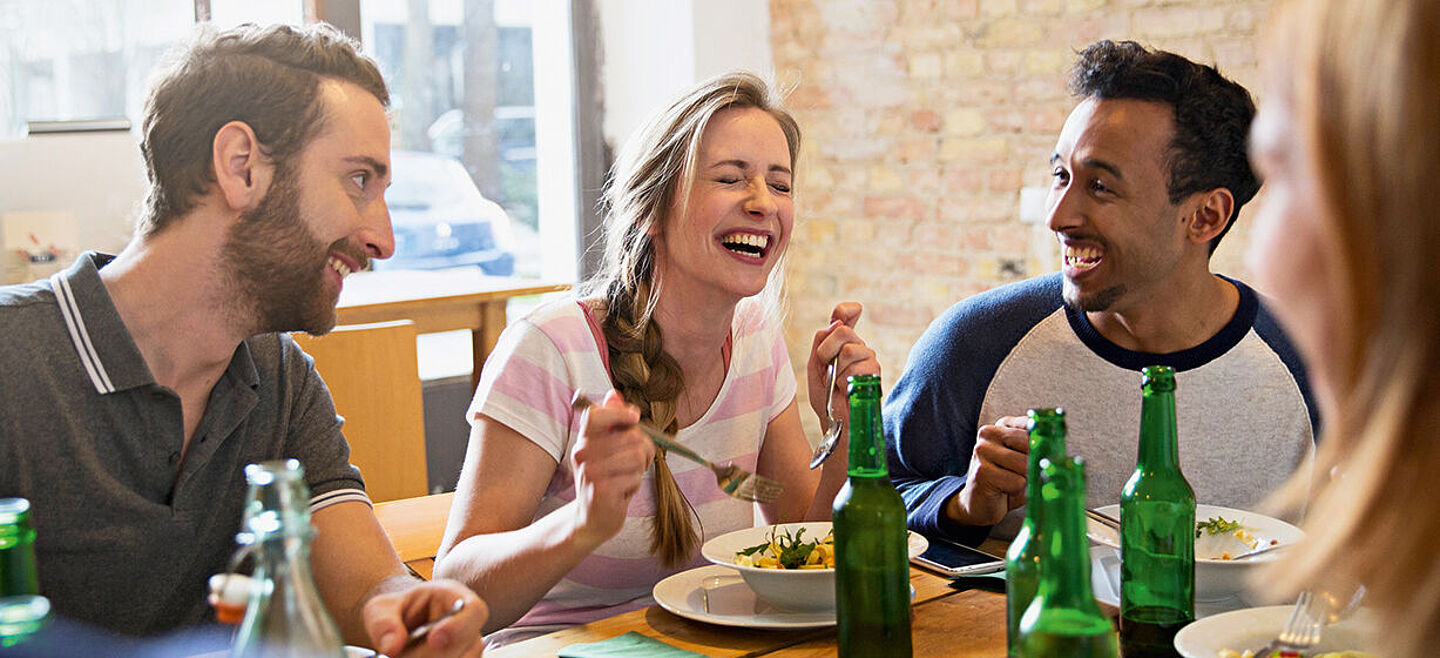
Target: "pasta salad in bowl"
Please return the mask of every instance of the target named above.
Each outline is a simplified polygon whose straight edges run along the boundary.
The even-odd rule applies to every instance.
[[[833,610],[835,606],[834,543],[831,522],[803,522],[753,527],[735,531],[710,539],[702,545],[701,552],[711,563],[735,568],[758,597],[779,608],[795,611],[818,611]],[[908,532],[908,556],[914,558],[929,546],[924,537],[916,533]]]

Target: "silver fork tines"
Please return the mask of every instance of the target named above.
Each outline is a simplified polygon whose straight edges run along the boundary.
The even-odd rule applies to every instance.
[[[708,467],[715,476],[717,484],[723,491],[732,497],[750,502],[768,503],[776,501],[783,491],[783,485],[775,480],[756,474],[731,463],[717,465],[680,443],[676,438],[642,420],[638,426],[657,446]],[[592,401],[577,391],[572,401],[572,408],[579,411],[594,405]]]
[[[1258,656],[1267,656],[1276,651],[1302,651],[1313,647],[1320,641],[1326,619],[1324,614],[1316,614],[1311,608],[1313,594],[1309,589],[1300,593],[1284,627],[1274,640],[1254,653]]]

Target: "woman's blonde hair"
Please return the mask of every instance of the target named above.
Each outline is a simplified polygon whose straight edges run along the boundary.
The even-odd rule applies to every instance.
[[[1327,292],[1335,307],[1334,349],[1315,357],[1334,394],[1313,471],[1323,477],[1310,495],[1306,542],[1264,576],[1283,591],[1361,583],[1368,589],[1366,604],[1382,612],[1386,655],[1423,655],[1440,645],[1440,562],[1434,558],[1440,529],[1440,380],[1440,270],[1432,262],[1440,241],[1440,208],[1434,198],[1440,169],[1440,4],[1432,0],[1290,0],[1277,8],[1267,61],[1270,101],[1290,107],[1299,152],[1310,152],[1318,186],[1324,256],[1315,266],[1332,270],[1340,284]],[[1283,494],[1293,503],[1306,498],[1298,479]]]
[[[781,106],[779,94],[763,80],[750,73],[734,72],[703,81],[641,127],[623,148],[612,171],[603,200],[607,211],[604,224],[605,246],[599,271],[581,289],[581,297],[598,301],[614,385],[651,423],[675,433],[677,401],[685,385],[679,364],[664,351],[660,329],[652,317],[663,283],[657,275],[653,237],[663,231],[670,211],[683,215],[695,175],[701,139],[710,118],[727,108],[759,108],[774,117],[786,137],[793,170],[801,142],[798,124]],[[663,451],[656,451],[654,481],[656,516],[652,529],[651,552],[672,568],[687,562],[698,541],[691,510],[666,463]],[[778,305],[782,266],[773,268],[765,293],[772,307]]]

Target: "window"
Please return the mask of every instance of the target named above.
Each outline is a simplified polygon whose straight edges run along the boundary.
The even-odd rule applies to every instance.
[[[86,120],[140,117],[147,75],[166,49],[186,35],[193,25],[193,0],[49,0],[41,3],[30,0],[0,0],[0,88],[7,92],[0,96],[0,138],[25,134],[27,121]]]
[[[483,242],[475,242],[469,255],[453,254],[448,261],[442,247],[457,251],[455,219],[425,207],[423,216],[410,214],[406,208],[391,208],[397,234],[397,254],[390,262],[377,263],[377,267],[433,267],[474,262],[492,274],[531,276],[542,275],[540,190],[537,148],[535,22],[564,20],[564,15],[545,10],[551,3],[533,3],[528,0],[365,0],[361,6],[363,40],[367,50],[377,60],[392,91],[392,145],[397,151],[433,153],[433,158],[452,158],[460,163],[484,198],[504,208],[504,215],[482,234],[496,236],[501,248],[511,252],[507,259],[479,254]],[[405,180],[409,174],[397,166],[391,193],[419,185]],[[481,213],[467,210],[461,222]]]
[[[435,160],[452,160],[463,168],[475,190],[449,189],[448,198],[465,200],[472,207],[456,212],[438,203],[391,212],[403,250],[380,267],[437,267],[484,264],[487,272],[572,281],[578,273],[577,218],[594,203],[580,201],[575,148],[572,6],[589,7],[584,0],[356,0],[359,13],[334,18],[350,22],[391,86],[393,148],[425,155],[409,160],[450,171]],[[309,18],[307,12],[327,5],[291,0],[0,0],[0,140],[24,136],[31,122],[119,119],[138,130],[149,75],[166,51],[191,33],[197,14],[224,28],[244,22],[297,24]],[[446,175],[445,179],[462,188],[465,179]]]

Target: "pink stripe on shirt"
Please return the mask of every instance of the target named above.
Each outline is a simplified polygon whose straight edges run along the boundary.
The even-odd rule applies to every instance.
[[[599,589],[628,589],[655,583],[681,569],[669,569],[664,567],[653,557],[648,556],[637,558],[617,558],[591,554],[585,558],[574,568],[566,574],[565,579],[578,584]]]
[[[559,425],[568,427],[573,421],[574,414],[570,411],[569,403],[574,391],[567,383],[548,371],[521,358],[509,360],[505,365],[505,376],[496,380],[492,390],[513,398],[522,405],[539,413],[544,413]]]
[[[775,370],[768,368],[738,377],[732,384],[732,391],[710,412],[708,419],[716,422],[749,414],[762,414],[768,421],[773,420],[768,413],[774,390]]]
[[[635,600],[623,604],[569,608],[565,608],[543,599],[516,623],[514,627],[537,626],[551,624],[583,624],[647,607],[652,602],[648,596],[643,594]]]

